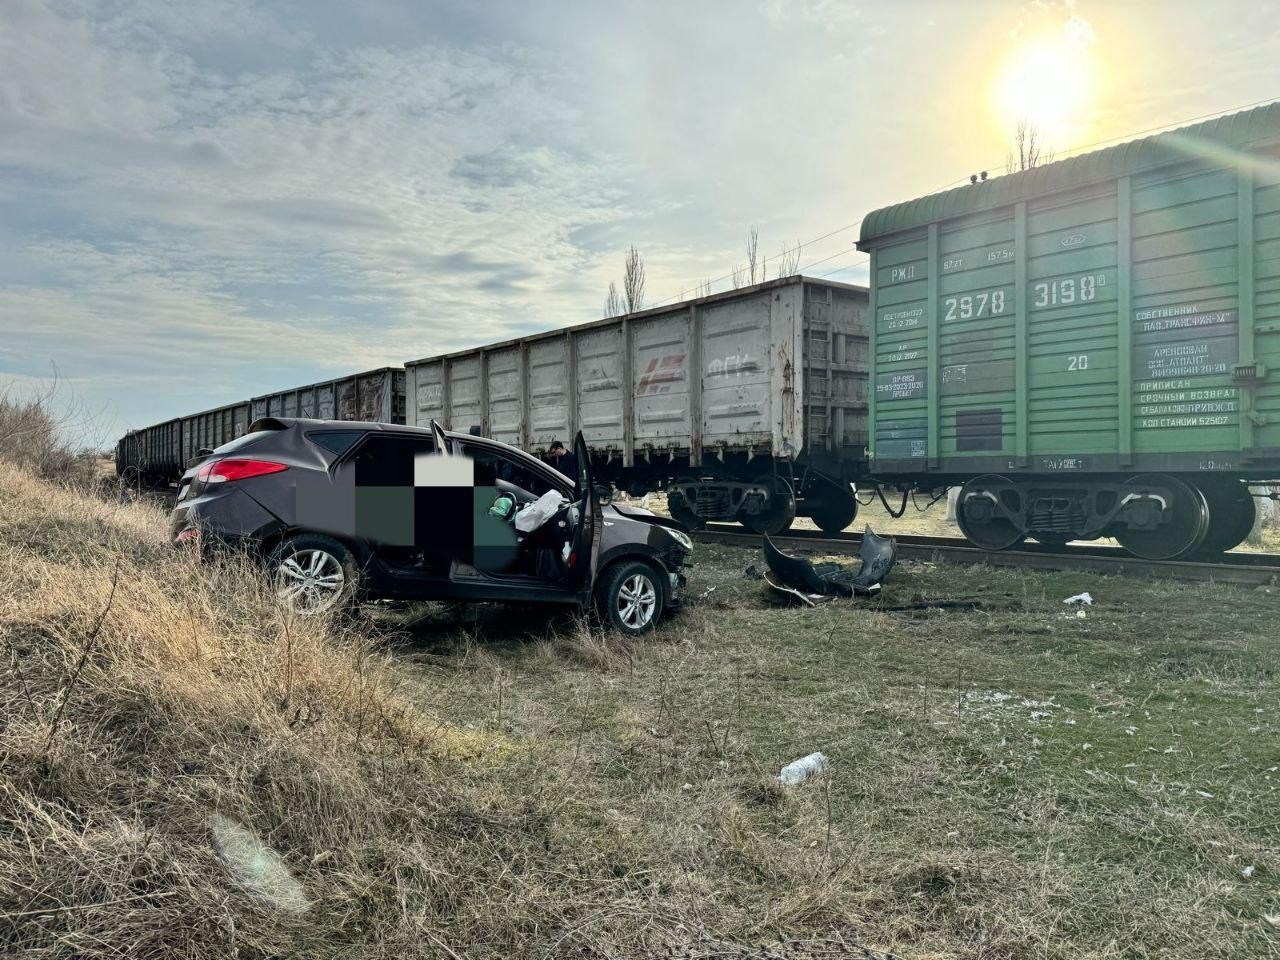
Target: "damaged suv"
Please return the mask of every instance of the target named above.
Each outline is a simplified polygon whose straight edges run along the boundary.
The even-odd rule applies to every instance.
[[[174,544],[194,544],[205,550],[227,545],[244,548],[263,560],[279,599],[301,614],[318,614],[359,599],[549,602],[584,607],[594,601],[614,628],[631,635],[647,632],[678,599],[692,542],[675,522],[637,508],[610,503],[592,483],[590,457],[580,433],[575,442],[577,477],[566,477],[542,461],[504,443],[477,436],[380,423],[270,418],[256,420],[245,435],[212,451],[184,473],[170,522]]]

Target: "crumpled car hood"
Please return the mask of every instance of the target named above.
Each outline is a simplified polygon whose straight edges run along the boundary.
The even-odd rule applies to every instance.
[[[683,532],[685,528],[677,522],[668,517],[661,516],[647,509],[626,504],[612,502],[608,505],[623,516],[632,519],[674,529]]]

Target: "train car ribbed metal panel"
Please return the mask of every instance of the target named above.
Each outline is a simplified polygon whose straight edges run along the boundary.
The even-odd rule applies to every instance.
[[[1226,471],[1263,476],[1280,466],[1280,265],[1280,106],[1274,105],[975,186],[877,211],[865,220],[859,246],[872,254],[873,469],[881,474],[1065,471],[1077,472]]]
[[[595,450],[621,450],[624,445],[624,394],[627,390],[624,371],[631,366],[623,358],[623,329],[620,323],[574,333],[577,362],[577,387],[579,426],[589,447]]]
[[[544,448],[557,438],[569,444],[571,422],[567,386],[569,379],[566,337],[554,337],[531,342],[528,346],[528,400],[530,408],[530,431],[529,444],[536,448]]]
[[[404,393],[405,383],[403,370],[389,367],[255,397],[250,404],[253,419],[271,416],[401,423],[405,421]]]
[[[862,288],[796,277],[449,355],[407,363],[409,423],[426,426],[433,418],[456,430],[477,429],[497,439],[539,452],[581,429],[592,451],[628,463],[657,453],[688,456],[696,462],[705,454],[751,451],[759,455],[790,456],[815,448],[834,459],[862,460],[866,442],[866,294]],[[806,392],[811,375],[816,389]]]
[[[358,420],[405,423],[405,374],[402,369],[387,367],[352,376],[273,393],[206,411],[128,433],[118,446],[117,469],[120,474],[133,471],[152,480],[177,479],[190,461],[203,449],[213,449],[244,434],[253,421],[268,416]]]

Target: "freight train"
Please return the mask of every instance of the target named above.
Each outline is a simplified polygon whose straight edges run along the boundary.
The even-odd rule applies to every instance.
[[[1279,103],[873,211],[863,220],[858,246],[871,257],[871,473],[879,482],[923,490],[960,485],[957,518],[967,538],[988,550],[1007,549],[1030,537],[1046,544],[1111,536],[1139,557],[1165,559],[1214,555],[1240,544],[1252,527],[1256,507],[1246,482],[1280,478],[1280,141]]]
[[[540,455],[557,439],[567,442],[581,429],[593,457],[593,475],[634,495],[665,489],[671,514],[690,528],[712,520],[738,521],[761,532],[786,530],[797,515],[810,517],[824,530],[840,530],[853,521],[857,509],[852,484],[866,474],[867,288],[794,276],[631,314],[406,364],[408,424],[426,426],[434,419],[456,430],[474,430]]]
[[[266,416],[286,416],[359,421],[405,422],[404,401],[404,372],[402,368],[388,367],[256,397],[131,431],[118,441],[115,448],[116,472],[122,479],[144,486],[160,486],[177,480],[190,462],[245,433],[252,422]]]
[[[785,530],[797,516],[809,516],[825,531],[843,530],[857,514],[856,488],[937,494],[959,485],[958,519],[965,536],[987,550],[1007,549],[1029,537],[1050,544],[1109,536],[1146,558],[1201,557],[1236,547],[1252,526],[1256,508],[1248,484],[1280,479],[1280,105],[1272,105],[877,210],[864,218],[857,246],[871,255],[870,288],[798,276],[407,364],[402,375],[385,369],[377,410],[301,400],[243,404],[157,425],[125,437],[117,451],[119,469],[161,481],[259,416],[359,417],[480,432],[538,453],[582,430],[598,476],[634,494],[665,489],[673,516],[692,528],[711,520],[736,520],[764,533]]]

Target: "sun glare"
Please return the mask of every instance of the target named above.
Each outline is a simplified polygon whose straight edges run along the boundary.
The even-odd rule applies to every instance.
[[[996,107],[1001,122],[1007,129],[1024,120],[1032,124],[1045,139],[1061,146],[1085,125],[1087,111],[1093,100],[1096,71],[1090,48],[1094,39],[1092,30],[1085,21],[1072,17],[1060,31],[1027,40],[1014,50],[997,76],[993,93]]]

